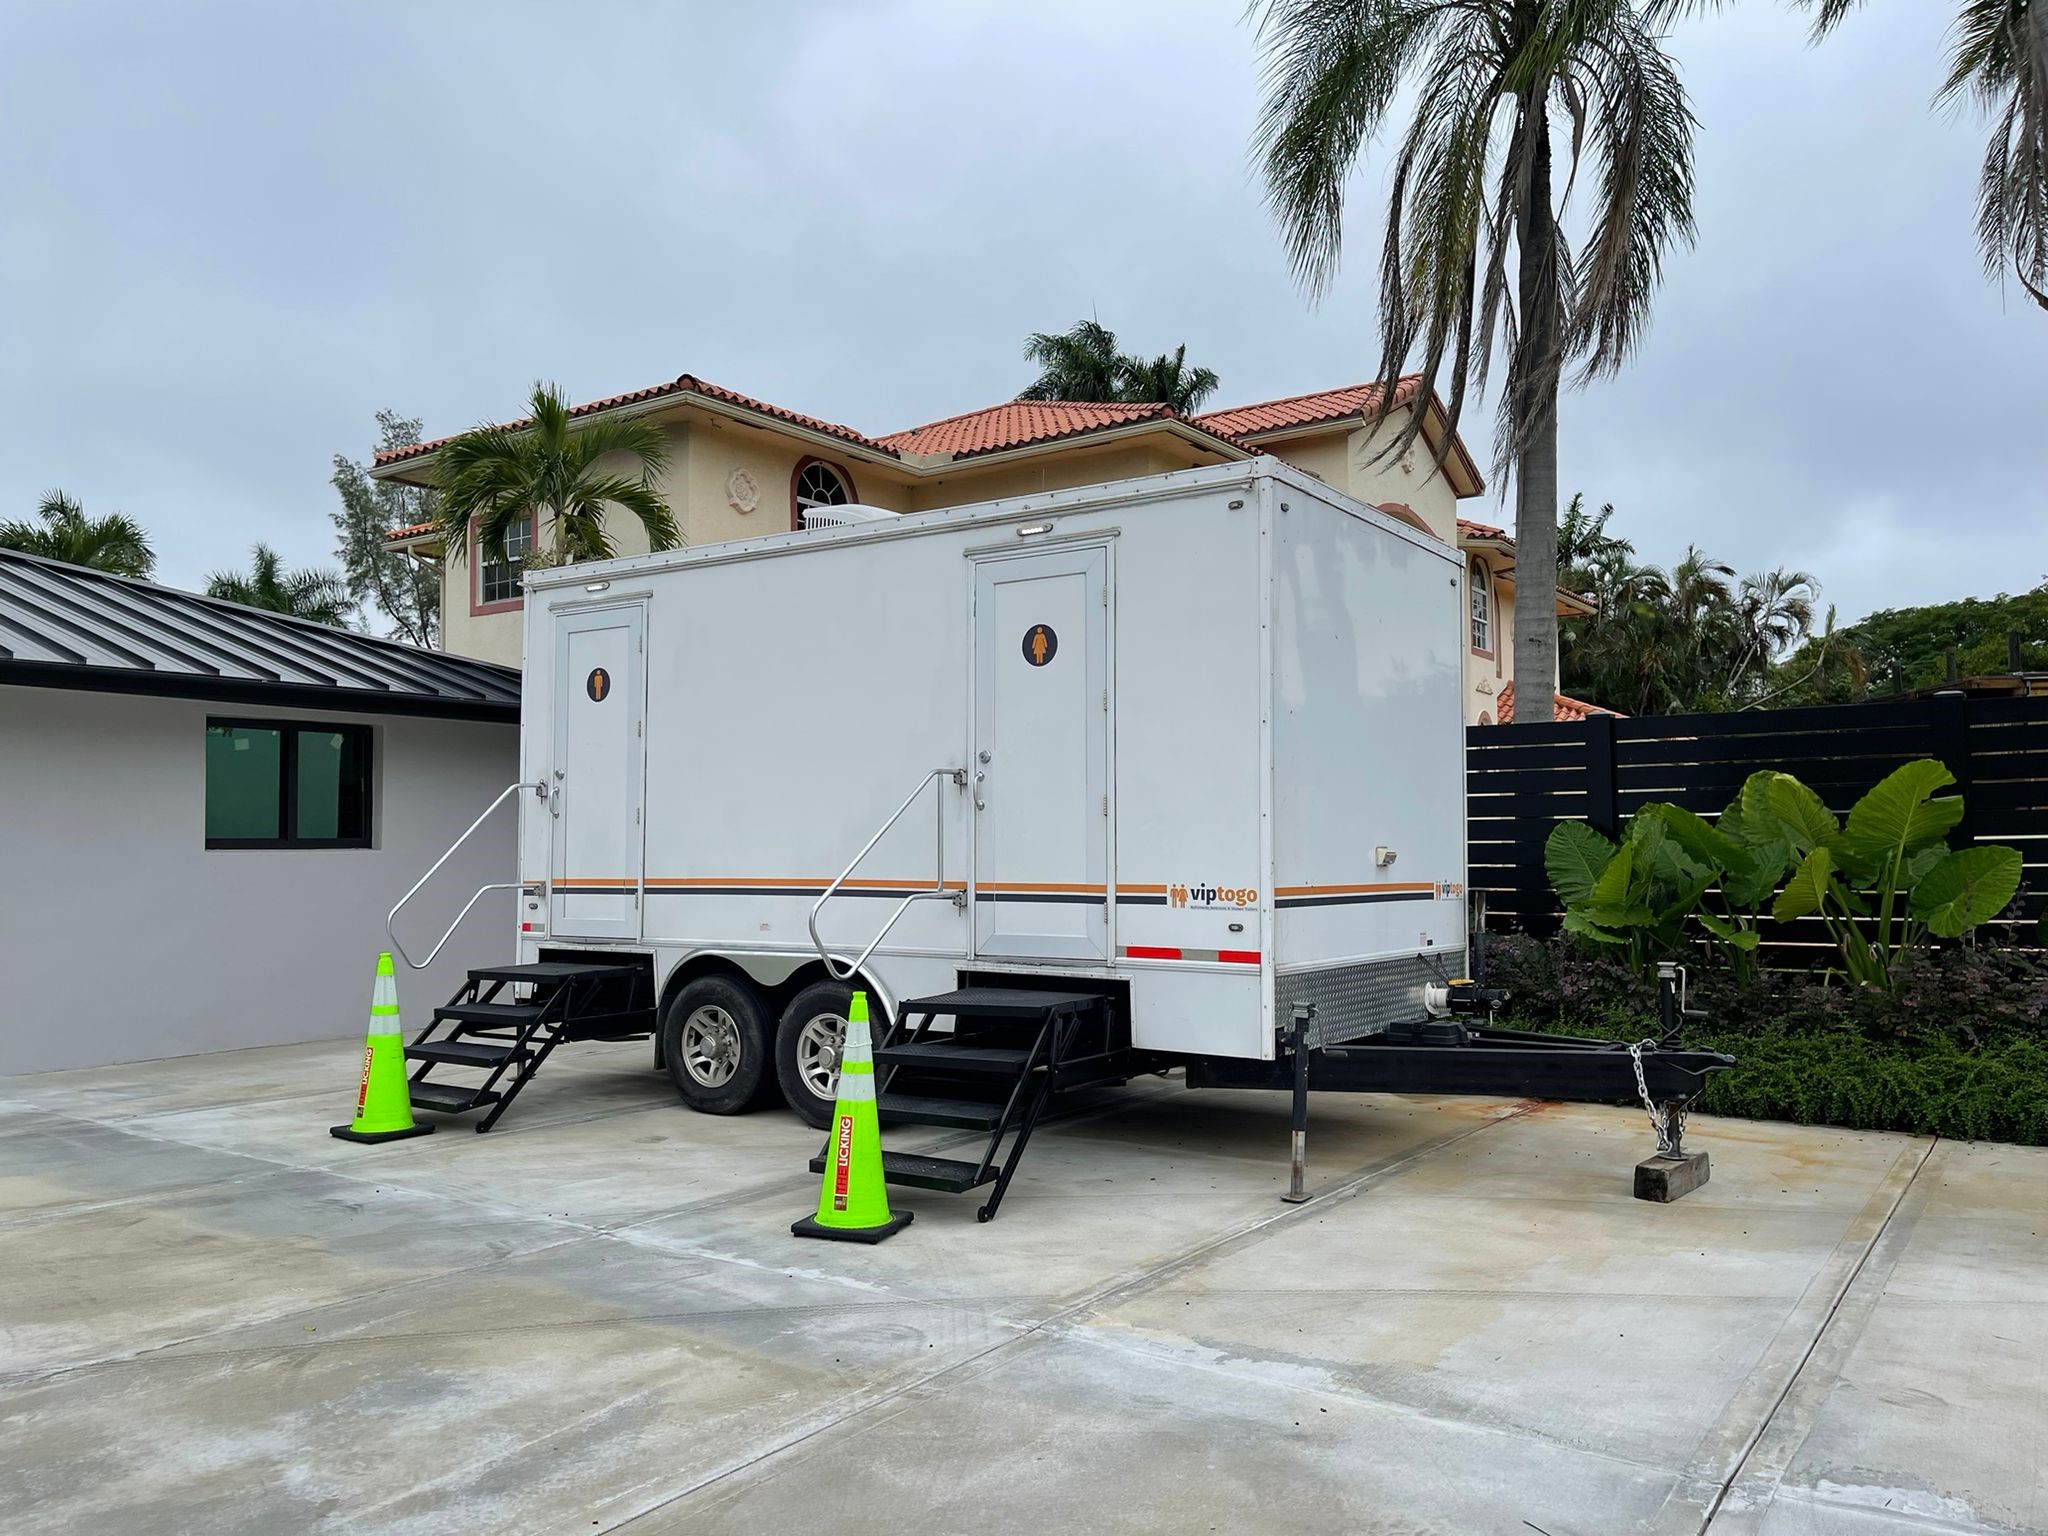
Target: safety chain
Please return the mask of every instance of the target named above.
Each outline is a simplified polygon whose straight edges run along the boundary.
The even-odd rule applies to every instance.
[[[1668,1117],[1656,1104],[1648,1090],[1642,1057],[1643,1049],[1660,1044],[1656,1039],[1646,1039],[1628,1046],[1639,1094],[1656,1136],[1659,1155],[1675,1155],[1681,1146],[1687,1114],[1684,1101],[1674,1101],[1674,1108]]]

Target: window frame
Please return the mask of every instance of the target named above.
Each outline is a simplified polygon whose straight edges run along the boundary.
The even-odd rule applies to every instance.
[[[822,467],[834,475],[846,490],[847,500],[843,503],[821,503],[817,505],[859,505],[859,496],[853,476],[842,464],[813,455],[805,455],[798,460],[791,473],[790,482],[790,531],[801,531],[803,527],[803,512],[809,510],[798,501],[799,485],[805,470],[814,467]]]
[[[207,716],[203,725],[208,733],[214,728],[273,731],[279,734],[279,823],[282,835],[277,837],[237,838],[204,836],[205,850],[326,849],[366,849],[374,846],[375,776],[375,729],[367,724],[311,721],[279,717]],[[362,763],[362,833],[356,837],[310,838],[295,836],[298,819],[298,739],[301,734],[338,734],[357,739]],[[203,832],[207,786],[203,746],[201,811]]]
[[[1497,648],[1495,632],[1498,617],[1496,595],[1490,570],[1482,560],[1475,556],[1468,560],[1468,644],[1472,654],[1489,660],[1494,659]],[[1484,625],[1486,644],[1481,645],[1476,631]]]
[[[518,610],[523,607],[524,591],[521,587],[508,599],[486,601],[483,596],[484,562],[478,554],[478,520],[472,517],[468,529],[468,551],[470,616],[477,617]],[[529,550],[538,544],[538,518],[536,512],[529,512],[525,523]]]

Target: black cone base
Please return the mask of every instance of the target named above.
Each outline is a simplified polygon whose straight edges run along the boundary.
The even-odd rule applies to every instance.
[[[907,1210],[896,1210],[886,1223],[874,1227],[846,1228],[821,1225],[811,1216],[792,1223],[791,1230],[794,1236],[871,1244],[881,1242],[910,1224],[914,1218],[914,1212]]]
[[[359,1143],[377,1143],[403,1139],[432,1133],[436,1127],[430,1123],[416,1123],[410,1127],[380,1132],[357,1132],[348,1125],[332,1126],[329,1132],[336,1138]]]

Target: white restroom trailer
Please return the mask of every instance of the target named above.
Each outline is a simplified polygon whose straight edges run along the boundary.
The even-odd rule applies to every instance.
[[[722,1114],[782,1100],[816,1126],[828,1123],[852,989],[872,999],[882,1120],[989,1131],[979,1160],[884,1152],[889,1181],[954,1191],[994,1185],[981,1219],[993,1216],[1041,1111],[1059,1089],[1181,1068],[1190,1087],[1293,1088],[1294,1195],[1301,1193],[1309,1089],[1654,1100],[1666,1163],[1638,1168],[1638,1192],[1668,1199],[1706,1178],[1704,1156],[1679,1157],[1680,1110],[1730,1058],[1675,1048],[1682,1008],[1666,979],[1660,1040],[1638,1048],[1492,1027],[1501,995],[1468,980],[1462,663],[1468,614],[1459,557],[1445,544],[1270,458],[904,516],[841,508],[829,527],[529,574],[522,741],[518,964],[483,971],[413,1044],[415,1106],[498,1117],[558,1040],[656,1034],[656,1057],[690,1107]],[[426,1077],[473,1064],[491,1074],[480,1089]]]
[[[836,1008],[785,1018],[809,985],[830,980],[810,932],[811,917],[842,970],[870,950],[858,979],[883,1010],[973,976],[1116,985],[1132,1051],[1154,1057],[1271,1060],[1296,1002],[1314,1001],[1320,1038],[1331,1042],[1422,1014],[1424,984],[1462,975],[1466,932],[1461,664],[1467,619],[1459,556],[1443,543],[1268,458],[1097,486],[529,574],[522,773],[549,793],[522,797],[520,958],[647,956],[663,1016],[693,981],[715,977],[727,1047],[693,1038],[705,1072],[670,1061],[686,1100],[711,1109],[734,1109],[783,1089],[813,1119],[829,1111]],[[853,858],[906,799],[906,811],[849,873]]]

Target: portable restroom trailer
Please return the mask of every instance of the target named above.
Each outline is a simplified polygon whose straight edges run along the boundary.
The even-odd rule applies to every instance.
[[[653,992],[659,1056],[691,1106],[729,1113],[780,1094],[815,1125],[828,1118],[850,985],[878,1005],[884,1116],[993,1130],[981,1163],[899,1158],[890,1176],[950,1189],[1006,1179],[1046,1092],[1184,1064],[1193,1083],[1285,1084],[1295,1046],[1334,1048],[1428,1018],[1427,993],[1466,974],[1462,670],[1468,609],[1455,549],[1270,458],[529,574],[522,775],[546,793],[521,796],[521,961],[641,967]],[[1474,1091],[1502,1091],[1481,1069]]]

